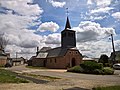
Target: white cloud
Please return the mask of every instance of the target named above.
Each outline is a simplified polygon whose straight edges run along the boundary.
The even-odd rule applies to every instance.
[[[9,39],[9,43],[7,47],[6,46],[6,51],[11,53],[11,56],[14,56],[15,52],[19,52],[23,53],[21,52],[25,51],[23,52],[32,51],[32,53],[34,53],[37,51],[33,49],[40,45],[41,46],[42,46],[41,43],[42,39],[43,40],[42,36],[38,35],[34,33],[36,31],[32,30],[29,30],[28,27],[29,26],[33,24],[34,23],[34,24],[38,24],[39,23],[35,23],[33,21],[39,18],[43,11],[37,4],[32,4],[32,0],[2,0],[1,2],[0,0],[0,5],[3,7],[8,8],[3,10],[8,13],[4,14],[0,14],[0,33],[4,33],[7,38]],[[40,22],[41,24],[41,21]]]
[[[94,42],[94,41],[87,42],[81,43],[78,42],[77,45],[78,48],[83,55],[86,55],[90,57],[94,57],[99,58],[101,54],[107,54],[109,57],[110,55],[113,50],[111,40],[110,41],[107,37],[106,39],[103,39],[99,41]],[[115,50],[118,51],[120,50],[120,40],[116,40],[115,42],[114,40]]]
[[[36,4],[32,5],[33,4],[30,5],[29,3],[32,3],[32,0],[1,0],[0,3],[0,4],[2,7],[6,7],[8,9],[14,10],[13,11],[18,13],[22,15],[25,15],[34,16],[38,15],[44,11]]]
[[[14,45],[7,45],[6,52],[9,52],[12,58],[13,56],[15,58],[16,57],[16,53],[17,53],[17,57],[23,57],[27,59],[28,59],[32,56],[35,56],[36,54],[36,50],[38,49],[34,48],[25,48]]]
[[[85,22],[81,22],[78,27],[75,27],[72,29],[76,30],[77,36],[77,47],[83,55],[86,55],[90,57],[94,57],[99,58],[101,54],[108,54],[106,55],[110,56],[110,54],[112,51],[112,45],[111,40],[108,39],[112,37],[110,37],[111,32],[113,34],[115,34],[115,30],[112,28],[101,27],[99,23],[97,23],[89,21],[83,21]],[[115,42],[114,40],[115,45],[115,49],[118,50],[120,50],[120,46],[119,48],[120,44],[119,45],[120,41],[120,40],[116,40]],[[114,35],[114,38],[118,36],[116,35]]]
[[[93,20],[91,21],[97,20],[101,20],[108,17],[111,13],[111,11],[115,10],[113,9],[115,8],[111,6],[112,2],[112,0],[89,0],[87,1],[89,12],[87,14],[88,18],[87,16],[87,20]]]
[[[105,16],[93,16],[91,15],[89,19],[92,21],[97,20],[101,20],[107,17]]]
[[[115,43],[115,50],[118,51],[120,50],[120,40],[116,40]]]
[[[51,3],[53,7],[58,7],[62,8],[66,3],[67,2],[60,2],[52,0],[49,0],[49,3]]]
[[[80,51],[83,55],[86,55],[93,58],[94,57],[99,58],[101,54],[108,54],[106,55],[110,56],[110,54],[112,51],[112,45],[110,40],[109,43],[107,39],[109,38],[102,40],[94,42],[94,41],[87,42],[83,43],[78,43],[77,46]]]
[[[53,44],[51,45],[57,44],[55,45],[60,45],[61,38],[61,34],[59,33],[55,33],[53,34],[49,34],[48,36],[44,36],[45,40],[45,43],[48,44]]]
[[[105,7],[110,5],[112,0],[88,0],[87,3],[88,4],[92,5],[93,4],[95,3],[98,7]]]
[[[81,22],[78,27],[75,27],[72,29],[77,31],[77,41],[80,42],[85,42],[97,40],[104,38],[108,36],[112,33],[115,34],[115,30],[113,28],[109,28],[101,27],[99,23],[97,23],[89,21],[83,21],[85,22]]]
[[[108,7],[102,7],[104,8],[95,9],[90,11],[91,14],[100,13],[107,13],[114,8]]]
[[[52,22],[46,22],[41,24],[38,29],[39,31],[44,32],[47,30],[52,32],[56,32],[59,28],[59,25],[51,21]]]
[[[115,12],[117,13],[113,13],[112,16],[116,19],[120,20],[120,12]]]

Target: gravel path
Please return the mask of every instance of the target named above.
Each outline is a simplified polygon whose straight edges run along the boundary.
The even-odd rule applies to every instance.
[[[25,66],[15,66],[17,67],[7,68],[10,70],[21,73],[26,73],[40,75],[56,77],[60,78],[62,78],[54,81],[51,81],[47,82],[40,84],[42,83],[37,84],[33,83],[23,84],[3,84],[1,85],[0,83],[0,90],[83,90],[90,89],[94,87],[101,86],[107,86],[116,85],[120,85],[120,76],[119,74],[115,75],[98,75],[82,74],[72,73],[64,72],[67,70],[63,70],[47,69],[33,69],[25,68]],[[119,73],[119,72],[120,71],[116,72]]]
[[[26,79],[32,81],[33,83],[40,84],[45,84],[49,82],[50,81],[42,80],[34,78],[21,75],[17,75],[18,77]]]

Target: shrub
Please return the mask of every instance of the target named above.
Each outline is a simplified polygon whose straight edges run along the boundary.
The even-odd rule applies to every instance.
[[[71,72],[81,73],[94,74],[98,74],[111,75],[115,72],[114,71],[113,69],[109,67],[104,67],[103,69],[103,64],[101,63],[99,63],[87,61],[81,64],[79,65],[81,66],[75,66],[71,68],[70,68],[66,71]]]
[[[105,67],[112,67],[113,65],[109,63],[105,63],[104,66]]]
[[[93,70],[93,74],[103,74],[103,70],[98,69],[94,69],[96,70]]]
[[[103,64],[108,63],[108,61],[109,57],[107,55],[103,54],[100,56],[100,58],[98,62],[103,63]]]
[[[114,70],[113,69],[109,67],[105,67],[103,70],[103,74],[108,75],[110,75],[114,74]]]
[[[120,85],[115,85],[117,86],[113,86],[101,87],[95,87],[91,89],[93,90],[119,90],[120,89]]]
[[[83,72],[83,69],[79,66],[75,66],[73,67],[68,69],[67,71],[70,72],[74,72],[79,73]]]
[[[96,62],[87,61],[79,65],[85,70],[88,71],[92,71],[96,69],[102,69],[103,67],[103,65],[101,64],[96,63]]]

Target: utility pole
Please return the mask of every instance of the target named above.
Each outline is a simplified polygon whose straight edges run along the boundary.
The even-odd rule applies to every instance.
[[[17,60],[17,55],[18,53],[16,51],[16,62]]]
[[[113,34],[111,34],[112,44],[113,52],[113,56],[112,61],[114,65],[116,63],[115,56],[116,58],[115,52],[114,43]]]

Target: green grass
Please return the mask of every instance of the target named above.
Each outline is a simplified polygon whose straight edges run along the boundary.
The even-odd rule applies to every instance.
[[[17,77],[17,74],[8,70],[0,69],[0,83],[27,83],[29,82],[25,79],[24,79]]]
[[[0,68],[3,68],[4,66],[5,65],[0,65]]]
[[[32,66],[26,66],[26,68],[37,69],[48,69],[46,67],[42,67]]]
[[[94,90],[120,90],[120,85],[115,85],[117,86],[113,86],[103,87],[98,87],[91,89]]]

